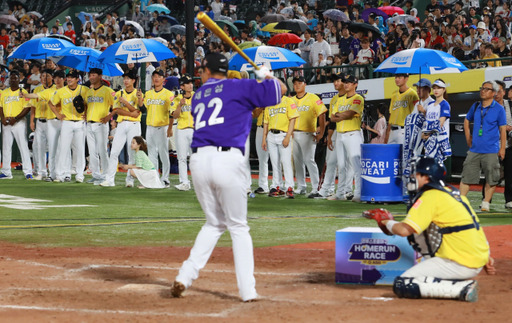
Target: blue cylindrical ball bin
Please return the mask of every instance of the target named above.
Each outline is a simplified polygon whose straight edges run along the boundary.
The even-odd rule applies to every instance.
[[[403,202],[402,168],[401,164],[402,148],[402,144],[361,144],[361,200],[367,202]]]

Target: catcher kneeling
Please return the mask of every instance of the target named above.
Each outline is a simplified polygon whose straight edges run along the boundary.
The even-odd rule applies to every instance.
[[[493,260],[490,256],[489,245],[483,230],[475,213],[466,197],[460,195],[459,191],[452,187],[445,186],[444,181],[446,170],[443,164],[431,158],[423,157],[417,161],[414,174],[418,190],[406,217],[402,222],[397,222],[387,210],[381,209],[376,209],[363,212],[363,216],[376,220],[379,226],[386,234],[407,237],[415,249],[423,254],[424,259],[406,271],[400,276],[395,278],[393,288],[394,293],[400,298],[449,298],[472,302],[476,301],[478,296],[477,281],[472,279],[479,274],[483,267],[490,274],[494,274]]]

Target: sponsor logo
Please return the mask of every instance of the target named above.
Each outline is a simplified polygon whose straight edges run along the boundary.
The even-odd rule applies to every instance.
[[[280,58],[280,54],[276,52],[259,52],[257,53],[260,58],[268,60],[279,60]]]
[[[46,50],[58,51],[61,50],[61,44],[57,43],[53,43],[55,44],[42,44],[42,48]]]
[[[419,199],[414,203],[415,204],[411,207],[416,209],[422,204],[422,200],[420,199]]]
[[[407,56],[403,57],[391,57],[391,58],[390,62],[397,65],[406,65],[411,57],[410,56]]]
[[[460,64],[457,59],[454,57],[442,57],[443,60],[448,63],[455,66],[461,66],[461,62]]]
[[[398,246],[392,244],[388,244],[388,241],[384,239],[362,239],[360,243],[356,243],[351,246],[349,250],[350,255],[349,257],[349,261],[358,261],[364,264],[371,265],[378,265],[385,264],[389,262],[394,262],[400,259],[401,255],[401,252]]]
[[[89,51],[83,50],[72,49],[69,53],[74,55],[83,56],[88,55],[89,53]]]
[[[138,52],[142,50],[142,44],[138,43],[136,44],[125,44],[121,45],[121,49],[126,51],[133,52]]]

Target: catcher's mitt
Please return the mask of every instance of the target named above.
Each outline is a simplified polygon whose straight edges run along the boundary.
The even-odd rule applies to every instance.
[[[386,227],[382,222],[384,220],[394,220],[393,216],[389,211],[385,209],[379,208],[380,209],[375,209],[363,211],[363,217],[370,219],[372,219],[376,221],[380,229],[387,235],[393,235]]]
[[[82,114],[85,110],[85,103],[83,98],[80,94],[73,99],[73,105],[78,113]]]

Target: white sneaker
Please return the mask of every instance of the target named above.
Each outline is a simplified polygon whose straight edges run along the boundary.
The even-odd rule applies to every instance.
[[[298,188],[294,190],[294,194],[301,195],[305,195],[307,191],[306,192],[306,188]]]
[[[484,212],[489,212],[490,210],[490,203],[485,201],[482,201],[481,206],[481,211]]]
[[[40,181],[43,179],[43,176],[41,175],[37,175],[32,179]]]
[[[341,196],[341,197],[335,194],[328,196],[327,199],[328,200],[332,201],[343,200],[347,200],[345,196]]]
[[[508,202],[505,204],[505,208],[508,209],[512,209],[512,202]]]
[[[133,182],[129,182],[125,184],[125,187],[130,188],[132,188],[134,186]]]
[[[115,184],[106,180],[99,184],[102,187],[114,187],[115,185]]]
[[[76,183],[83,183],[84,179],[82,178],[75,178]]]
[[[181,191],[189,191],[191,189],[190,184],[186,183],[182,183],[178,185],[175,185],[175,188]]]

